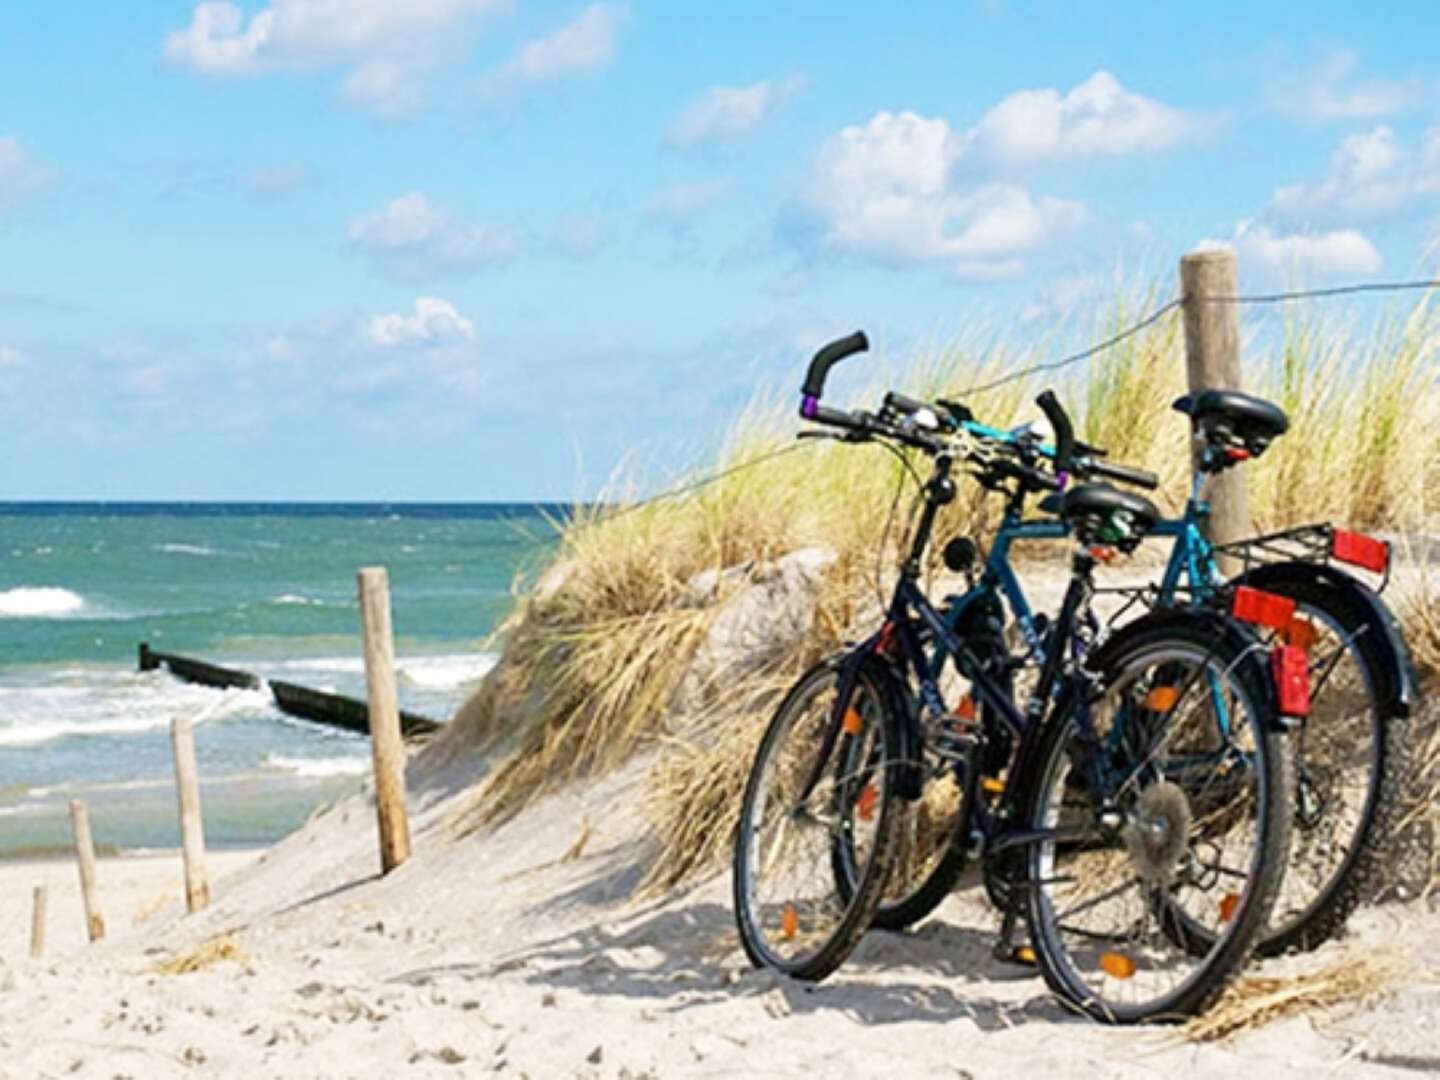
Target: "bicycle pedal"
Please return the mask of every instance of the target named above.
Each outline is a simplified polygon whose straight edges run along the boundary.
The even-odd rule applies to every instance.
[[[994,952],[995,958],[999,961],[1025,967],[1034,968],[1039,967],[1035,951],[1031,945],[1025,945],[1007,946],[1001,943],[996,946]]]
[[[968,761],[983,741],[977,725],[953,714],[948,714],[939,720],[931,739],[931,747],[935,753],[944,758],[954,761]]]

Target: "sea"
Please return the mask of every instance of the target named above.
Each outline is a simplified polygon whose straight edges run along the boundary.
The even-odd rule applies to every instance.
[[[265,690],[216,689],[184,683],[164,671],[138,671],[139,644],[361,699],[366,695],[355,574],[361,566],[385,566],[389,576],[401,707],[444,722],[496,660],[487,640],[508,609],[516,576],[542,568],[566,507],[524,504],[318,504],[0,503],[0,859],[54,854],[70,845],[69,801],[86,801],[97,846],[104,852],[175,848],[179,840],[169,729],[173,718],[187,715],[194,725],[206,838],[212,848],[269,844],[299,826],[320,806],[361,788],[371,772],[368,738],[283,715]]]

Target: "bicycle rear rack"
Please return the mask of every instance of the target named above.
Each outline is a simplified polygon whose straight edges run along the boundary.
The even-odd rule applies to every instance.
[[[1305,562],[1323,565],[1342,564],[1348,573],[1360,567],[1380,580],[1376,592],[1384,592],[1390,581],[1392,559],[1389,543],[1341,530],[1328,523],[1306,525],[1215,546],[1214,553],[1238,560],[1246,573],[1256,566],[1278,562]],[[1378,554],[1383,551],[1383,568],[1377,568],[1374,561],[1356,557],[1351,548],[1356,544],[1363,545],[1367,552]],[[1337,539],[1348,541],[1337,545]]]

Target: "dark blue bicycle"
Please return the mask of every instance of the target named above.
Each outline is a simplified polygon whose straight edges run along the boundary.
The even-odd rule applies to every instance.
[[[1240,584],[1285,598],[1270,605],[1267,647],[1290,646],[1277,656],[1303,654],[1306,680],[1279,684],[1309,695],[1308,721],[1296,734],[1298,781],[1295,828],[1286,880],[1258,949],[1265,954],[1315,947],[1339,931],[1355,907],[1373,891],[1388,852],[1408,763],[1408,718],[1419,695],[1405,640],[1377,592],[1335,563],[1362,568],[1386,578],[1390,551],[1382,541],[1327,526],[1311,525],[1223,546],[1219,552],[1238,560],[1243,570],[1229,581],[1221,573],[1204,528],[1209,509],[1201,494],[1207,477],[1260,455],[1288,426],[1283,412],[1265,401],[1232,391],[1207,391],[1176,403],[1193,421],[1197,450],[1191,494],[1181,518],[1157,522],[1150,535],[1175,541],[1158,585],[1101,590],[1120,593],[1145,608],[1179,602],[1222,609]],[[977,546],[962,537],[945,548],[947,566],[971,576],[970,592],[947,599],[946,625],[1004,658],[1005,604],[1021,645],[1019,656],[998,661],[1011,669],[1039,663],[1045,616],[1036,617],[1008,559],[1014,542],[1063,538],[1070,531],[1060,519],[1023,519],[1023,501],[1010,502],[983,568],[977,572]],[[940,776],[874,917],[876,926],[900,930],[930,913],[951,892],[967,862],[955,784]],[[949,423],[1033,463],[1056,468],[1056,451],[1025,428],[1005,432],[979,424],[957,404],[926,405],[894,394],[887,396],[887,409],[937,428]],[[1103,461],[1103,451],[1071,442],[1076,448],[1060,468],[1083,479],[1101,477],[1147,488],[1157,486],[1152,473]],[[992,786],[1007,762],[994,747],[985,766]],[[1003,880],[986,879],[992,897],[1004,906],[1008,892]],[[930,670],[939,678],[945,655],[936,652]],[[1064,414],[1051,417],[1052,426],[1069,426]],[[968,702],[963,686],[951,695]],[[1040,508],[1056,510],[1053,496]]]
[[[1160,517],[1149,501],[1100,485],[1081,485],[1063,493],[1056,510],[1076,543],[1065,601],[1043,635],[1038,683],[1023,712],[1015,706],[1003,654],[949,625],[919,585],[938,512],[955,497],[957,469],[1015,501],[1059,487],[1052,473],[963,431],[932,432],[890,408],[875,414],[834,410],[818,403],[829,367],[866,346],[861,334],[822,349],[808,372],[802,414],[847,442],[878,441],[920,452],[932,462],[924,502],[885,620],[865,642],[807,672],[783,699],[761,742],[745,789],[734,851],[734,897],[741,940],[752,961],[804,979],[821,979],[841,965],[870,923],[933,778],[955,782],[965,842],[955,849],[1007,881],[1023,904],[1008,907],[1004,936],[1023,913],[1041,969],[1057,994],[1098,1020],[1124,1022],[1189,1015],[1206,1007],[1243,965],[1267,919],[1281,879],[1292,820],[1293,773],[1265,651],[1244,625],[1217,612],[1176,607],[1153,610],[1099,643],[1091,607],[1099,545],[1131,550]],[[949,658],[970,686],[978,706],[973,716],[947,709],[932,668],[937,652]],[[1005,777],[992,790],[982,787],[986,764],[997,754],[1009,759]]]

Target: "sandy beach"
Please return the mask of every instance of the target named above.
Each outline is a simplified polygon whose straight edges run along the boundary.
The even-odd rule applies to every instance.
[[[378,874],[373,809],[364,795],[339,803],[270,851],[211,855],[215,904],[197,917],[182,913],[178,859],[174,855],[103,860],[99,886],[113,933],[100,945],[84,945],[74,867],[66,862],[10,863],[0,874],[0,1077],[229,1076],[331,1077],[496,1075],[597,1077],[887,1075],[952,1077],[1157,1075],[1202,1077],[1355,1075],[1406,1076],[1440,1066],[1440,916],[1413,905],[1364,910],[1348,940],[1256,969],[1276,975],[1379,951],[1399,955],[1407,972],[1383,999],[1284,1020],[1224,1043],[1195,1046],[1167,1028],[1106,1029],[1066,1014],[1029,973],[988,958],[995,919],[974,888],[963,890],[911,935],[872,934],[837,976],[815,988],[749,969],[735,942],[725,875],[661,900],[633,901],[644,852],[637,811],[643,762],[602,782],[551,798],[494,832],[459,838],[449,822],[463,797],[454,777],[419,778],[412,792],[416,844],[413,860],[383,879]],[[43,962],[26,958],[31,886],[41,880],[51,887],[51,946]],[[188,974],[161,974],[159,964],[196,953],[215,961]]]

